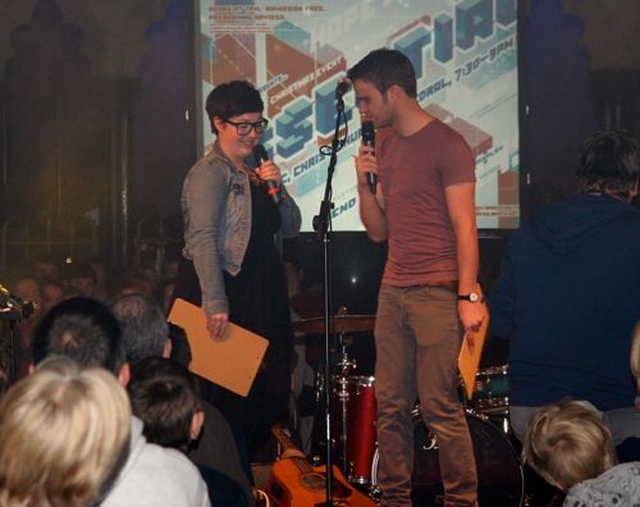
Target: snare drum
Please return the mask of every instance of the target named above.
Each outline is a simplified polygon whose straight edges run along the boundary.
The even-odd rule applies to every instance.
[[[524,473],[516,452],[502,430],[490,422],[487,417],[468,410],[466,417],[473,443],[478,475],[478,503],[483,506],[518,507],[522,504],[524,493]],[[437,499],[443,495],[439,464],[437,438],[426,427],[422,421],[418,408],[414,412],[414,470],[412,478],[414,505],[439,505]],[[379,462],[379,454],[376,448],[372,465],[371,475],[372,491],[377,490],[377,474]]]
[[[332,405],[332,439],[336,447],[338,461],[342,463],[345,475],[349,482],[357,484],[369,484],[371,467],[376,446],[376,404],[374,388],[375,380],[372,376],[339,376],[334,378]]]

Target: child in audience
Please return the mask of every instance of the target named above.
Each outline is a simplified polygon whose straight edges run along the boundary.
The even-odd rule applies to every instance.
[[[58,506],[81,507],[99,504],[125,461],[129,446],[131,412],[126,393],[113,375],[101,368],[88,368],[83,370],[71,359],[59,356],[43,360],[35,373],[24,378],[10,388],[0,404],[0,506]]]
[[[198,440],[204,421],[204,413],[201,408],[201,403],[196,380],[185,367],[173,360],[160,357],[150,357],[131,366],[131,379],[128,388],[133,413],[143,421],[144,425],[143,433],[148,441],[162,446],[179,449],[186,453],[190,444]],[[234,481],[223,474],[203,465],[197,465],[208,487],[212,505],[233,507],[246,506],[248,501],[243,488]]]
[[[586,403],[567,399],[545,406],[537,411],[528,425],[523,448],[523,461],[549,482],[567,493],[564,503],[564,507],[583,507],[597,505],[634,506],[640,504],[640,462],[633,462],[617,465],[616,453],[610,431],[602,420],[600,415]]]

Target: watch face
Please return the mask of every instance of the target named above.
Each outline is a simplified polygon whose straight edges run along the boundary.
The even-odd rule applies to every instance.
[[[469,301],[472,302],[478,302],[479,300],[479,296],[477,293],[473,292],[472,291],[469,295]]]

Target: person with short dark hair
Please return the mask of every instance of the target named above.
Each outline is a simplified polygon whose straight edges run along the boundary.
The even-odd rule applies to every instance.
[[[515,435],[522,441],[529,418],[538,408],[566,397],[588,402],[601,412],[613,431],[616,446],[629,436],[640,436],[639,418],[626,408],[633,406],[636,390],[628,367],[632,332],[640,314],[640,210],[631,203],[637,194],[640,175],[640,146],[634,137],[625,132],[605,131],[589,136],[583,143],[577,171],[580,194],[565,201],[538,207],[509,239],[502,260],[500,273],[491,296],[491,334],[509,340],[510,422]]]
[[[288,407],[290,391],[293,335],[290,319],[284,268],[274,236],[292,237],[298,234],[301,222],[299,208],[282,183],[282,173],[273,159],[253,156],[268,125],[268,120],[263,116],[264,104],[258,90],[248,81],[232,81],[217,86],[207,95],[206,108],[211,128],[216,137],[213,147],[188,171],[183,184],[181,203],[185,227],[183,256],[174,290],[174,298],[181,298],[202,307],[211,339],[220,340],[230,321],[267,339],[269,343],[261,368],[247,397],[243,397],[212,384],[202,391],[204,397],[214,403],[226,417],[239,442],[239,447],[246,450],[246,467],[251,456],[259,452],[269,437],[271,426],[277,422],[285,423],[289,420]]]
[[[80,292],[82,296],[91,297],[97,299],[96,294],[98,280],[95,270],[91,264],[83,262],[78,263],[73,263],[66,265],[65,274],[66,283]]]
[[[178,363],[169,359],[160,357],[149,357],[132,366],[132,379],[127,388],[130,397],[133,413],[144,421],[144,434],[148,441],[162,446],[178,449],[186,453],[193,444],[199,438],[205,421],[205,417],[196,379],[187,369]],[[207,485],[212,504],[228,507],[247,507],[249,500],[242,486],[226,475],[208,466],[199,464],[198,468]]]
[[[378,128],[387,128],[391,134],[373,147],[363,142],[355,159],[360,216],[370,239],[376,242],[388,241],[388,253],[379,293],[374,333],[376,352],[375,370],[377,409],[376,427],[380,458],[378,476],[382,506],[411,506],[413,451],[412,413],[418,396],[423,420],[437,436],[445,506],[477,506],[477,472],[471,437],[458,394],[459,379],[457,361],[464,332],[479,329],[484,315],[478,284],[479,252],[475,211],[475,161],[469,146],[459,133],[424,110],[418,101],[416,74],[410,59],[400,51],[384,48],[370,52],[346,72],[355,90],[360,115]],[[377,185],[371,185],[369,175],[377,176]]]
[[[36,366],[43,360],[53,354],[69,357],[85,367],[103,367],[117,376],[122,375],[128,380],[128,370],[122,342],[120,325],[108,308],[96,300],[86,297],[73,297],[58,304],[42,317],[34,332],[32,354],[33,362]]]
[[[149,357],[132,366],[131,380],[127,387],[134,415],[140,417],[144,423],[143,435],[151,442],[166,447],[178,448],[186,452],[190,443],[198,438],[204,419],[196,380],[186,368],[169,359],[159,357]]]

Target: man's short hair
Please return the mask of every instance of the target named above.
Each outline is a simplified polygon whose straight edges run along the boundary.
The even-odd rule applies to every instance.
[[[7,393],[0,404],[0,505],[97,505],[126,459],[129,443],[131,412],[126,393],[113,375],[101,368],[82,368],[70,359],[57,356],[43,361],[36,372],[21,379]]]
[[[411,62],[408,57],[398,50],[385,48],[381,48],[372,51],[363,58],[351,68],[347,71],[347,77],[352,81],[360,80],[373,84],[380,93],[384,94],[391,86],[396,85],[402,88],[408,97],[417,98],[417,84],[415,70]]]
[[[144,434],[148,441],[165,447],[186,448],[191,440],[191,426],[193,415],[202,408],[196,378],[183,366],[173,360],[160,357],[150,357],[132,366],[132,377],[127,387],[134,415],[140,418],[144,424]]]
[[[617,459],[611,434],[598,413],[583,402],[566,399],[559,402],[542,407],[534,415],[528,425],[523,448],[523,462],[529,465],[550,484],[554,484],[566,491],[579,482],[596,477],[615,465]]]
[[[116,298],[111,305],[111,310],[120,324],[126,359],[129,363],[133,364],[149,357],[161,356],[166,342],[169,338],[169,328],[161,306],[145,295],[139,294],[128,294]]]
[[[74,297],[58,303],[43,317],[36,327],[33,338],[33,361],[36,365],[49,356],[53,354],[69,357],[83,367],[102,367],[117,375],[124,364],[125,358],[121,338],[121,331],[118,322],[109,309],[97,300],[86,297]]]
[[[580,159],[580,165],[576,173],[581,193],[607,193],[623,198],[627,198],[636,185],[640,176],[640,147],[636,139],[628,133],[616,131],[603,131],[588,137],[583,144]]]

